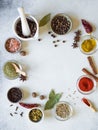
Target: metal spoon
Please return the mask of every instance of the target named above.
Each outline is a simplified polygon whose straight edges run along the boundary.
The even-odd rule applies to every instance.
[[[17,73],[22,74],[20,75],[26,76],[26,73],[18,68],[16,64],[14,63],[11,64],[14,66],[14,67]]]

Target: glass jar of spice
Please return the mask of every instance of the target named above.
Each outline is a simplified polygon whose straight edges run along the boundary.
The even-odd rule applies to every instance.
[[[61,121],[64,121],[70,118],[71,118],[71,117],[73,113],[73,109],[71,105],[67,102],[63,101],[58,102],[54,107],[54,110],[53,110],[55,118]]]

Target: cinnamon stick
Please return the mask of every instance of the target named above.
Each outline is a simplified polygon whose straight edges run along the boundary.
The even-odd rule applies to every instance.
[[[98,74],[97,69],[91,56],[88,56],[87,58],[92,70],[94,74],[97,74],[97,72]]]
[[[96,80],[97,83],[98,81],[98,77],[93,74],[85,68],[83,68],[82,71],[86,74],[92,77]]]

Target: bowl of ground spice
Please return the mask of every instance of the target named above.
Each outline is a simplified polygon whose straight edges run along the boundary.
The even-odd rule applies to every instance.
[[[29,113],[29,117],[30,121],[35,122],[33,123],[37,123],[43,120],[44,116],[43,110],[42,109],[38,107],[35,107],[31,109]]]
[[[12,53],[16,53],[20,51],[21,49],[21,41],[19,39],[12,37],[10,38],[8,38],[5,43],[5,48],[8,52]]]
[[[26,15],[26,17],[30,30],[30,35],[28,36],[24,36],[22,32],[22,26],[20,17],[17,17],[14,22],[13,27],[13,29],[15,36],[21,40],[25,41],[34,40],[38,38],[39,26],[37,21],[34,17],[30,15]]]
[[[8,98],[10,102],[15,103],[19,102],[22,98],[23,96],[21,89],[17,87],[12,87],[14,88],[9,89],[7,95]]]
[[[70,17],[63,13],[61,13],[56,15],[52,18],[51,23],[51,27],[53,31],[54,32],[59,35],[63,35],[69,32],[72,28],[72,19],[71,21]]]
[[[79,47],[81,52],[84,54],[89,55],[94,54],[98,49],[98,42],[96,38],[94,36],[90,35],[84,35],[86,36],[82,36]]]
[[[69,103],[64,101],[61,101],[57,103],[54,107],[54,114],[55,118],[61,121],[64,121],[70,118],[71,118],[73,112],[73,108],[72,107]]]
[[[17,65],[17,67],[20,67],[18,68],[22,70],[22,68],[20,64],[16,61],[15,60],[11,60],[9,61],[8,61],[4,64],[3,69],[4,76],[8,79],[12,80],[16,79],[20,76],[18,72],[17,74],[15,67],[14,68],[13,63]]]
[[[77,81],[77,87],[78,91],[82,94],[86,94],[84,95],[89,94],[90,94],[95,91],[96,87],[96,80],[95,82],[94,78],[91,77],[86,75],[83,75],[79,77]]]

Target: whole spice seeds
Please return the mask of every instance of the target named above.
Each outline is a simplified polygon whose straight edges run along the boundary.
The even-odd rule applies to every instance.
[[[19,20],[16,26],[16,31],[19,36],[23,38],[29,38],[34,36],[37,30],[37,26],[34,20],[33,19],[27,18],[27,20],[31,33],[29,36],[24,36],[22,32],[21,20],[19,18]]]
[[[21,74],[19,78],[20,78],[21,81],[23,81],[27,80],[27,76],[25,76]]]
[[[52,19],[51,23],[51,27],[53,31],[57,34],[62,35],[67,33],[71,28],[71,22],[66,16],[62,15],[57,15]]]
[[[35,92],[33,92],[32,94],[32,98],[33,96],[34,98],[38,96],[39,95]]]
[[[20,55],[22,56],[26,56],[26,51],[20,51]]]
[[[91,33],[93,30],[92,25],[91,27],[90,23],[83,19],[81,21],[84,28],[87,33]]]
[[[72,45],[73,48],[77,48],[78,47],[78,43],[80,40],[81,32],[82,31],[78,30],[74,33],[76,34],[74,38],[74,41]]]
[[[42,119],[43,115],[42,111],[38,108],[39,109],[36,108],[32,109],[29,113],[29,117],[32,122],[38,122]]]

